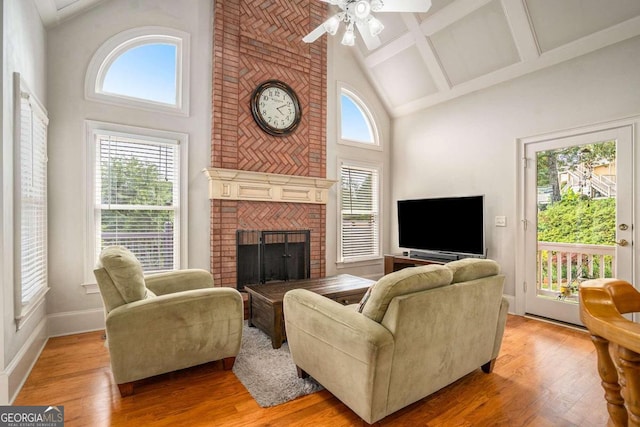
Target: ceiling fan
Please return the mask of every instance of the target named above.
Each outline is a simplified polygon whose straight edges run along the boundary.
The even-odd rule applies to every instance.
[[[375,49],[381,45],[381,41],[378,36],[384,28],[383,24],[373,16],[371,12],[427,12],[431,6],[431,0],[319,0],[329,4],[337,6],[342,10],[328,19],[304,37],[303,42],[312,43],[325,33],[336,34],[341,22],[347,24],[341,43],[351,47],[355,42],[354,25],[358,30],[369,51]]]

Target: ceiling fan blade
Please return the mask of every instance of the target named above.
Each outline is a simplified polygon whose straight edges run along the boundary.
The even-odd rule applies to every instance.
[[[305,43],[312,43],[326,33],[326,28],[325,30],[324,24],[321,24],[313,30],[302,39]]]
[[[355,23],[357,27],[364,43],[369,50],[373,50],[381,46],[381,39],[377,36],[372,36],[366,23],[360,21]]]
[[[376,8],[375,12],[427,12],[431,7],[431,0],[383,0],[383,4],[381,8]]]

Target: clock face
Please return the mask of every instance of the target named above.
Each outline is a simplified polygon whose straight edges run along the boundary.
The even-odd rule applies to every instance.
[[[252,97],[251,104],[253,117],[257,123],[263,130],[272,135],[280,136],[289,134],[294,131],[301,119],[301,115],[299,103],[295,93],[290,87],[282,82],[271,80],[263,83],[256,88]]]

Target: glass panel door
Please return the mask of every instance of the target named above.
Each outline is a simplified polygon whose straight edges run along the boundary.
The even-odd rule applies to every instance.
[[[632,159],[631,128],[626,127],[532,143],[525,147],[527,170],[525,175],[527,228],[525,232],[526,282],[525,312],[574,324],[580,324],[578,301],[578,286],[584,280],[601,277],[615,277],[631,281],[632,275]]]

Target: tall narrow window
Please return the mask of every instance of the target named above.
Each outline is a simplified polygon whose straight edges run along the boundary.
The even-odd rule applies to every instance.
[[[141,262],[145,271],[162,271],[180,268],[180,257],[181,179],[181,143],[177,140],[170,140],[139,134],[131,134],[100,129],[96,129],[91,132],[94,156],[93,178],[95,183],[93,192],[94,202],[92,227],[93,231],[93,253],[96,258],[104,247],[112,245],[125,246],[134,253]]]
[[[15,308],[18,329],[44,295],[48,289],[47,260],[47,130],[48,122],[47,113],[36,98],[21,81],[19,73],[14,73],[16,127],[16,134],[19,147],[16,153],[16,184],[16,222],[19,226],[16,233],[16,238],[19,248],[15,256],[19,261],[19,267],[16,272]]]
[[[379,149],[379,143],[378,134],[371,114],[368,108],[354,92],[342,87],[339,92],[340,104],[339,103],[340,119],[340,129],[339,142],[343,144],[352,145],[357,145],[363,147]]]
[[[380,246],[379,231],[380,227],[379,208],[379,167],[369,167],[343,162],[340,171],[341,190],[340,207],[341,216],[340,223],[340,257],[342,262],[357,261],[380,257]]]

